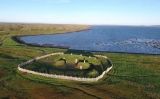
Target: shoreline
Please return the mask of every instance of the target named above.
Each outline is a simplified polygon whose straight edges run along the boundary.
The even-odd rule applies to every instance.
[[[35,34],[31,35],[26,35],[28,34],[24,35],[17,35],[11,36],[11,39],[17,42],[18,43],[23,44],[29,46],[35,47],[39,47],[52,48],[56,48],[65,49],[69,49],[69,47],[59,46],[55,46],[52,44],[53,45],[46,44],[46,45],[32,44],[27,43],[20,39],[20,38],[26,36],[24,37],[29,36],[33,36],[46,35],[59,35],[63,34],[74,33],[83,31],[87,31],[91,30],[91,26],[89,26],[85,29],[79,30],[69,32],[57,33],[51,34],[53,33],[47,34],[37,34],[33,35]]]
[[[71,49],[70,49],[68,45],[68,47],[66,46],[55,46],[53,43],[52,45],[46,44],[47,45],[43,44],[45,45],[33,44],[27,43],[20,39],[20,37],[23,37],[21,36],[12,36],[11,38],[15,41],[21,44],[22,44],[33,47],[40,47],[49,48],[53,48],[66,49],[72,51],[76,51],[87,52],[96,53],[100,52],[98,53],[115,53],[124,54],[128,54],[143,55],[150,55],[159,56],[160,54],[156,54],[146,53],[138,53],[124,52],[120,52],[116,51],[118,52],[112,51],[100,51],[86,50]]]
[[[17,35],[11,36],[11,39],[17,42],[18,43],[33,47],[38,47],[51,48],[55,48],[64,49],[72,51],[79,51],[86,52],[97,53],[95,52],[99,53],[97,52],[104,53],[114,53],[125,54],[129,54],[144,55],[152,55],[157,56],[155,55],[159,56],[160,54],[156,54],[155,52],[155,54],[151,53],[140,53],[128,52],[114,51],[100,51],[88,50],[84,50],[72,49],[71,50],[69,46],[59,46],[52,44],[42,44],[44,45],[33,43],[27,43],[20,39],[21,37],[32,36],[47,35],[59,35],[63,34],[74,33],[83,31],[87,31],[91,30],[91,27],[93,26],[90,26],[85,29],[75,31],[69,32],[57,33],[51,34],[53,33],[49,34],[37,34],[33,35],[35,34],[31,35],[26,35],[28,34],[24,35]]]
[[[91,26],[90,26],[85,29],[78,30],[72,31],[64,32],[50,33],[46,34],[42,33],[38,34],[33,34],[29,35],[31,34],[27,35],[29,34],[19,35],[14,35],[14,37],[19,37],[30,36],[34,36],[47,35],[59,35],[64,34],[75,33],[73,32],[77,33],[75,32],[87,31],[91,30]]]
[[[100,51],[86,50],[71,49],[70,48],[69,46],[56,46],[53,44],[45,44],[47,45],[43,44],[45,45],[33,44],[27,43],[20,39],[20,37],[24,37],[22,36],[12,36],[11,39],[21,44],[22,44],[33,47],[40,47],[49,48],[53,48],[66,49],[72,51],[80,51],[85,52],[98,53],[98,52],[103,53],[114,53],[125,54],[129,54],[144,55],[152,55],[157,56],[155,55],[159,56],[160,54],[156,54],[146,53],[139,53],[125,52],[121,52],[115,51],[117,52],[113,51]],[[51,34],[49,35],[53,35],[55,34]]]
[[[51,45],[53,46],[49,45],[43,45],[35,44],[31,44],[27,43],[20,39],[20,37],[23,37],[21,36],[13,36],[10,38],[18,43],[22,44],[33,47],[38,47],[51,48],[57,48],[64,49],[68,49],[68,47],[61,46],[57,46]]]

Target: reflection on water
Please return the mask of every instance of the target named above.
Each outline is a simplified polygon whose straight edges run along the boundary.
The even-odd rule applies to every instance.
[[[100,51],[122,52],[135,53],[141,53],[156,54],[160,54],[160,27],[145,27],[117,26],[95,26],[90,29],[90,30],[78,32],[75,32],[67,34],[47,35],[28,36],[22,37],[20,39],[25,42],[31,44],[43,45],[54,46],[61,46],[68,47],[71,49],[83,50]]]

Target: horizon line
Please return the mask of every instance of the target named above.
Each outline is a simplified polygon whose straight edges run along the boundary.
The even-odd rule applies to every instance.
[[[58,25],[84,25],[97,26],[95,25],[100,26],[160,26],[160,24],[144,25],[145,24],[140,25],[130,24],[94,24],[80,23],[56,23],[50,22],[52,23],[46,22],[17,22],[9,21],[11,22],[7,21],[0,21],[0,25],[1,23],[5,23],[8,24],[6,23],[10,24],[8,23],[13,24],[42,24],[46,25],[44,24]]]

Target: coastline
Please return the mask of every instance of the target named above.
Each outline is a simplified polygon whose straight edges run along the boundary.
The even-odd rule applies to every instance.
[[[84,29],[72,31],[64,32],[50,33],[46,34],[42,33],[38,34],[31,34],[27,35],[29,34],[19,35],[15,35],[13,36],[20,37],[29,36],[33,36],[46,35],[56,35],[65,34],[72,33],[76,32],[74,33],[78,32],[91,30],[91,27],[93,26],[89,26]]]
[[[46,34],[41,33],[43,34],[37,34],[33,35],[35,34],[31,35],[18,35],[10,36],[12,37],[10,38],[18,43],[23,44],[28,46],[37,47],[43,47],[47,48],[45,47],[52,48],[56,48],[65,49],[69,49],[69,47],[65,46],[67,47],[63,46],[56,46],[52,44],[52,45],[47,44],[45,45],[46,44],[42,45],[36,44],[31,44],[27,43],[20,39],[21,37],[28,36],[33,36],[46,35],[58,35],[63,34],[74,33],[83,31],[87,31],[91,30],[91,26],[87,26],[89,27],[86,27],[86,29],[78,30],[69,32],[57,33],[52,34],[54,33]]]
[[[57,48],[64,49],[68,49],[69,47],[60,46],[48,45],[49,44],[45,45],[33,44],[31,44],[27,43],[20,39],[20,37],[24,37],[22,36],[13,36],[10,38],[18,43],[22,44],[33,47],[38,47],[51,48]]]
[[[20,37],[23,37],[25,35],[21,36],[12,36],[11,38],[15,41],[21,44],[27,45],[28,46],[37,47],[52,48],[67,49],[67,50],[76,51],[89,52],[96,53],[100,52],[101,53],[114,53],[125,54],[129,54],[144,55],[154,55],[154,56],[158,55],[156,56],[160,55],[160,54],[156,54],[146,53],[135,53],[131,52],[133,53],[129,52],[121,52],[115,51],[117,52],[113,51],[100,51],[86,50],[71,49],[70,48],[69,46],[56,46],[53,44],[49,45],[49,44],[38,45],[40,44],[33,44],[27,43],[20,39]],[[57,35],[55,34],[48,34],[51,35]],[[66,32],[69,33],[73,33],[71,32]],[[82,30],[80,31],[84,31],[86,30]],[[31,36],[33,35],[29,35],[27,36]],[[41,34],[44,35],[46,34]],[[64,32],[63,34],[65,34]]]
[[[37,47],[52,48],[67,49],[68,50],[75,51],[90,52],[94,53],[98,52],[103,53],[117,53],[126,54],[130,54],[145,55],[156,55],[154,56],[159,55],[160,55],[160,54],[154,53],[137,53],[139,52],[135,53],[137,52],[133,53],[135,52],[130,52],[116,51],[103,51],[89,50],[84,50],[74,49],[70,49],[70,47],[68,46],[62,46],[51,44],[44,44],[40,45],[42,44],[31,43],[27,43],[20,39],[21,37],[32,36],[47,35],[59,35],[63,34],[74,33],[83,31],[87,31],[91,30],[92,26],[88,26],[87,28],[86,26],[86,29],[71,31],[73,32],[66,32],[60,33],[56,32],[58,33],[42,34],[44,33],[40,34],[26,35],[17,35],[11,36],[11,39],[21,44],[27,45],[28,46]]]

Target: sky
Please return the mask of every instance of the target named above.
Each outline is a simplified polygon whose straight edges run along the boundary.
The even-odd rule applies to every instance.
[[[160,0],[0,0],[0,22],[14,22],[35,23],[45,23],[64,24],[83,24],[104,25],[160,25]]]

